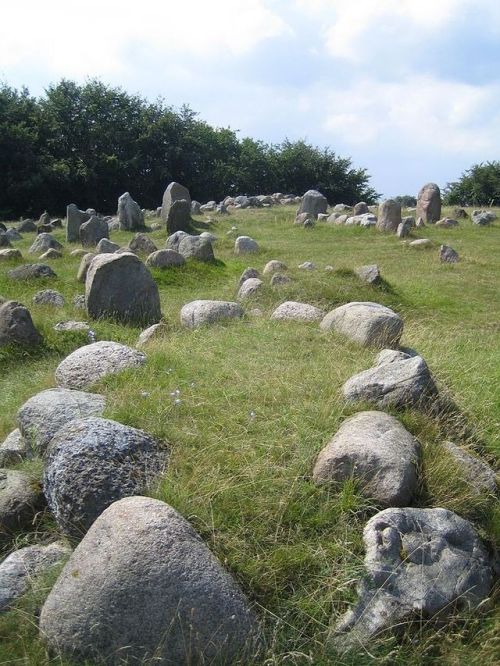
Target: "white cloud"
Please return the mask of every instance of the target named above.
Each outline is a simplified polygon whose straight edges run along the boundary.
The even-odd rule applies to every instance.
[[[430,158],[433,152],[441,151],[449,154],[494,156],[498,151],[498,137],[500,133],[500,110],[498,103],[500,96],[500,84],[480,86],[444,81],[430,77],[417,76],[395,83],[379,83],[372,81],[361,81],[351,88],[343,91],[341,96],[333,94],[327,106],[333,108],[324,121],[324,127],[332,137],[338,137],[352,144],[378,144],[382,151],[385,142],[391,145],[400,145],[402,151],[406,149],[421,151],[429,150]]]
[[[284,19],[268,8],[266,0],[183,0],[179,2],[152,0],[132,1],[128,0],[51,0],[27,0],[17,3],[4,3],[0,28],[0,71],[30,63],[46,68],[58,76],[104,75],[124,71],[137,56],[153,53],[156,57],[163,57],[167,69],[170,55],[205,57],[214,56],[233,57],[248,53],[264,40],[278,36],[291,31]]]

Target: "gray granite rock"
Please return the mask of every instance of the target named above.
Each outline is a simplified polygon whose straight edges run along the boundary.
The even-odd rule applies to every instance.
[[[7,301],[0,304],[0,347],[10,345],[20,345],[28,347],[32,347],[38,345],[42,342],[42,337],[36,328],[31,317],[29,310],[21,304],[15,301]]]
[[[304,303],[292,301],[286,301],[278,306],[271,315],[271,320],[282,320],[303,321],[310,322],[319,321],[324,317],[324,312],[320,309],[312,305]]]
[[[188,328],[196,328],[203,325],[209,325],[233,319],[238,319],[242,317],[244,313],[242,307],[237,303],[233,302],[209,300],[196,300],[183,306],[180,314],[181,324]]]
[[[332,330],[348,338],[365,346],[393,347],[398,345],[403,331],[403,320],[391,309],[379,304],[370,302],[352,302],[334,309],[325,316],[320,325],[321,329],[325,331]]]

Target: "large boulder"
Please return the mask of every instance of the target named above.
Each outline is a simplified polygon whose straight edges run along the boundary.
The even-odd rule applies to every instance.
[[[168,450],[145,432],[107,419],[90,417],[71,421],[61,428],[51,440],[46,452],[46,463],[43,480],[43,488],[47,503],[60,529],[68,535],[82,536],[101,513],[116,500],[145,492],[165,467],[168,454]]]
[[[80,229],[81,225],[90,219],[91,215],[85,211],[80,210],[76,204],[72,203],[67,206],[67,217],[66,236],[67,242],[78,242],[80,239]]]
[[[326,213],[328,206],[328,202],[325,196],[316,190],[309,190],[303,195],[297,215],[298,214],[306,213],[312,215],[316,220],[319,213]]]
[[[324,312],[315,306],[305,303],[290,301],[286,301],[278,306],[271,315],[271,320],[278,320],[301,321],[312,322],[321,320],[324,316]]]
[[[441,508],[426,509],[414,508],[389,508],[373,516],[365,526],[363,536],[366,552],[364,563],[366,572],[358,586],[359,599],[355,607],[347,612],[330,634],[330,640],[336,648],[342,650],[368,643],[372,638],[386,629],[406,626],[409,621],[448,616],[456,609],[472,609],[488,597],[492,581],[492,574],[488,553],[471,524],[451,511]]]
[[[186,259],[190,258],[205,262],[211,262],[215,260],[212,244],[209,239],[198,236],[185,235],[180,238],[178,246],[178,252]]]
[[[187,188],[175,182],[171,182],[166,189],[163,196],[161,216],[167,228],[168,233],[171,234],[180,230],[189,231],[191,226],[191,198]],[[173,204],[178,201],[184,202],[173,207]]]
[[[15,301],[7,301],[4,303],[0,303],[0,347],[12,344],[17,345],[21,345],[29,347],[39,345],[42,341],[42,337],[34,325],[29,310],[21,304]]]
[[[19,528],[29,526],[32,522],[35,515],[43,505],[43,497],[40,486],[28,474],[16,470],[0,469],[0,536],[4,536]]]
[[[180,314],[181,324],[188,328],[196,328],[203,325],[213,324],[227,320],[241,318],[244,312],[241,306],[235,302],[208,300],[196,300],[183,306]]]
[[[380,231],[389,232],[396,232],[400,223],[402,222],[401,209],[401,205],[396,201],[392,199],[388,199],[380,204],[378,211],[378,216],[376,226]]]
[[[37,264],[24,264],[8,271],[7,275],[9,279],[19,281],[25,281],[35,279],[55,278],[57,275],[48,265],[36,263]]]
[[[86,222],[81,225],[79,231],[80,241],[83,247],[96,247],[101,239],[105,238],[109,238],[109,228],[107,223],[101,218],[94,215]]]
[[[129,192],[126,192],[118,198],[118,208],[117,212],[120,230],[133,231],[145,228],[144,215],[139,205],[132,198]]]
[[[357,414],[344,422],[333,438],[318,456],[313,473],[314,483],[321,484],[343,481],[353,478],[359,483],[363,493],[383,507],[394,506],[405,506],[411,501],[416,489],[418,480],[417,471],[420,458],[420,445],[406,429],[393,416],[377,411],[365,411]]]
[[[40,233],[37,237],[29,249],[29,253],[32,254],[40,255],[50,249],[55,249],[60,250],[63,248],[62,244],[57,241],[50,233]]]
[[[409,406],[427,408],[437,399],[437,389],[429,369],[424,359],[420,356],[385,349],[379,356],[377,366],[356,374],[345,383],[342,390],[347,401],[352,402],[358,401],[371,403],[380,408],[392,407],[399,408]]]
[[[75,419],[93,416],[101,416],[104,410],[106,401],[103,396],[96,394],[62,388],[55,388],[43,391],[35,395],[22,405],[17,414],[17,420],[21,433],[34,451],[39,455],[44,453],[50,441],[62,426]]]
[[[51,568],[60,563],[71,553],[71,549],[63,544],[58,542],[47,545],[37,545],[24,547],[11,553],[0,565],[0,612],[7,610],[11,604],[28,590],[34,579],[43,574],[47,573]]]
[[[332,330],[348,338],[365,346],[388,347],[398,346],[403,330],[403,321],[399,315],[389,308],[377,303],[367,302],[352,302],[334,309],[325,316],[320,325],[321,329],[327,331]]]
[[[158,288],[148,269],[135,254],[129,253],[115,255],[105,254],[96,256],[92,261],[87,271],[85,287],[85,295],[88,314],[94,318],[110,317],[134,325],[143,325],[157,323],[161,317],[161,308]]]
[[[174,509],[161,501],[144,497],[130,497],[114,503],[95,522],[75,550],[45,602],[40,617],[40,630],[50,649],[71,660],[112,664],[157,662],[186,666],[190,664],[238,664],[255,638],[256,622],[247,600],[231,576],[223,568],[188,522]]]
[[[145,354],[122,344],[110,341],[99,341],[79,348],[66,357],[58,366],[55,372],[56,382],[60,387],[74,389],[84,389],[107,376],[129,369],[139,367],[145,364],[146,360]]]
[[[440,219],[441,215],[441,198],[440,189],[438,185],[434,183],[428,183],[422,187],[418,194],[416,212],[415,214],[416,218],[421,217],[425,223],[434,223]]]

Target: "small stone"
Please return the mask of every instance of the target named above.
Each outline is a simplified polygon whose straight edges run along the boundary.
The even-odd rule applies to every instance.
[[[104,238],[109,238],[109,228],[107,223],[103,219],[93,215],[89,220],[81,225],[79,230],[80,240],[83,247],[96,247],[100,240]]]
[[[42,254],[39,258],[41,261],[57,259],[62,258],[62,252],[53,248],[49,248],[46,252]]]
[[[238,294],[238,299],[243,299],[255,296],[256,293],[262,289],[263,283],[259,278],[250,278],[245,280],[239,289]]]
[[[416,249],[422,248],[420,249],[432,247],[433,243],[430,239],[424,239],[426,238],[422,239],[419,239],[412,241],[409,243],[409,247],[418,248]]]
[[[357,268],[355,271],[359,278],[363,281],[369,284],[379,284],[382,280],[380,272],[378,265],[367,265]]]
[[[450,442],[445,442],[443,446],[460,468],[465,481],[475,494],[489,494],[496,495],[497,491],[496,473],[487,463],[474,456],[470,455],[467,451]]]
[[[168,327],[165,322],[160,322],[155,324],[154,324],[141,332],[138,341],[137,346],[141,347],[147,344],[151,341],[162,339],[167,335]]]
[[[275,273],[272,277],[270,283],[271,287],[276,288],[289,284],[292,282],[291,278],[283,274],[279,273]]]
[[[59,322],[54,326],[54,330],[61,332],[87,332],[91,329],[87,322],[83,321],[78,321],[70,320],[68,321]]]
[[[206,238],[202,238],[199,236],[184,235],[180,240],[178,248],[178,252],[186,259],[192,258],[199,261],[208,262],[214,261],[215,259],[211,242]]]
[[[313,262],[307,261],[298,266],[298,268],[302,270],[306,270],[311,271],[316,270],[316,266]]]
[[[29,310],[21,304],[15,301],[7,301],[0,304],[0,347],[10,345],[20,345],[28,347],[34,347],[42,343],[42,337],[34,325]]]
[[[441,245],[439,255],[441,262],[450,263],[457,263],[459,260],[459,255],[454,249],[449,246]]]
[[[243,272],[239,280],[239,286],[241,287],[242,284],[247,280],[251,278],[259,278],[260,274],[258,270],[252,267],[247,267]]]
[[[238,236],[235,241],[234,251],[236,255],[239,255],[251,253],[255,253],[259,252],[259,246],[257,242],[251,238],[247,236]]]
[[[242,317],[244,313],[242,308],[238,303],[232,302],[209,300],[196,300],[183,306],[180,314],[181,324],[188,328],[196,328],[203,325],[209,325],[232,319],[238,319]]]
[[[271,320],[281,320],[304,321],[309,322],[318,321],[322,319],[324,315],[323,311],[316,307],[309,304],[291,301],[287,301],[278,306],[271,315]]]
[[[62,244],[57,241],[50,233],[40,233],[37,237],[29,249],[29,253],[32,254],[40,255],[51,249],[61,250],[63,248]]]
[[[102,238],[98,243],[96,247],[96,251],[98,254],[109,253],[113,253],[121,247],[118,244],[111,241],[107,238]]]
[[[147,267],[161,268],[159,269],[165,268],[178,267],[183,266],[186,262],[185,258],[180,253],[170,249],[162,249],[154,252],[148,256],[145,263]]]
[[[65,301],[64,296],[55,290],[48,289],[37,292],[33,297],[33,303],[39,305],[47,305],[55,307],[62,307],[65,305]]]
[[[7,274],[8,277],[13,280],[18,280],[22,281],[34,279],[53,278],[57,277],[56,273],[48,266],[44,264],[25,264],[13,269],[9,270]]]
[[[270,260],[265,266],[263,270],[263,275],[271,275],[278,272],[287,271],[287,266],[283,262],[276,260]]]
[[[154,242],[144,233],[137,233],[134,237],[129,243],[129,247],[131,251],[137,254],[144,254],[149,255],[158,250],[158,249]]]
[[[457,221],[447,217],[444,217],[435,223],[436,227],[447,228],[451,228],[459,226]]]
[[[11,260],[22,259],[22,254],[20,250],[11,248],[0,249],[0,261],[7,261]]]

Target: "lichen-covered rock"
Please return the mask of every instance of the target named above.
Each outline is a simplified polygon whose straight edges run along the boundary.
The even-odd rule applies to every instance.
[[[33,297],[33,303],[40,305],[47,305],[55,307],[63,307],[65,303],[64,296],[59,292],[55,290],[47,289],[37,292]]]
[[[252,297],[262,289],[263,283],[259,278],[248,278],[240,287],[238,293],[238,298],[243,299]]]
[[[313,472],[314,483],[322,484],[354,478],[359,484],[362,491],[368,498],[373,499],[381,506],[405,506],[411,501],[417,486],[417,469],[420,457],[420,445],[406,429],[392,416],[378,411],[365,411],[357,414],[344,422],[328,445],[319,453]]]
[[[332,330],[349,338],[365,346],[393,347],[398,345],[403,331],[403,321],[399,315],[389,308],[379,304],[370,302],[352,302],[334,309],[325,316],[320,325],[321,329],[326,331]]]
[[[355,270],[356,273],[360,279],[368,284],[379,284],[382,280],[380,271],[379,266],[375,264],[376,265],[367,265],[359,267]]]
[[[20,250],[12,248],[6,248],[0,250],[0,261],[6,261],[18,259],[22,259],[22,254]]]
[[[96,251],[98,254],[113,253],[117,251],[120,247],[118,244],[111,241],[107,238],[102,238],[98,243],[96,247]]]
[[[380,632],[393,627],[404,626],[414,618],[419,620],[450,615],[457,607],[471,609],[478,605],[488,596],[492,580],[492,573],[487,551],[470,523],[452,512],[442,508],[425,509],[415,508],[389,508],[372,517],[365,526],[363,537],[366,550],[365,563],[366,574],[358,586],[359,599],[355,607],[347,612],[330,634],[330,642],[338,649],[343,650],[366,644]]]
[[[183,306],[180,314],[181,324],[188,328],[196,328],[200,326],[213,324],[228,320],[241,318],[244,313],[242,307],[237,303],[233,302],[209,300],[196,300]]]
[[[139,347],[143,346],[153,340],[157,340],[165,337],[168,330],[168,325],[164,322],[160,322],[153,325],[142,331],[139,337],[137,345]]]
[[[182,266],[186,263],[184,257],[177,251],[170,249],[162,249],[151,253],[146,260],[146,266],[156,268],[169,268]]]
[[[188,522],[174,509],[161,501],[144,497],[129,497],[114,503],[95,522],[75,550],[49,595],[41,611],[40,629],[51,650],[71,660],[108,663],[117,666],[121,663],[147,663],[152,660],[183,666],[191,664],[231,664],[240,662],[255,639],[256,622],[248,602],[231,576],[223,568]]]
[[[171,234],[181,230],[186,232],[190,230],[191,224],[191,198],[188,189],[180,184],[175,182],[171,182],[166,189],[163,196],[161,216],[167,228],[168,233]],[[173,206],[176,201],[182,201],[183,203]]]
[[[29,453],[29,448],[19,429],[16,429],[9,434],[0,446],[0,468],[8,467],[17,464],[28,457]]]
[[[60,363],[55,372],[55,378],[58,385],[64,388],[77,389],[85,389],[106,376],[132,368],[141,367],[146,361],[145,354],[122,344],[110,341],[100,341],[79,348],[73,352]]]
[[[32,254],[40,255],[51,249],[61,250],[63,248],[62,244],[57,241],[50,233],[40,233],[37,237],[29,249],[29,253]]]
[[[251,278],[260,278],[260,274],[258,270],[252,267],[247,267],[243,272],[239,280],[239,287],[247,280]]]
[[[44,454],[49,443],[61,427],[75,419],[102,415],[106,402],[104,396],[80,391],[61,388],[55,388],[43,391],[35,395],[23,404],[17,414],[17,421],[21,432],[23,436],[37,454]]]
[[[98,516],[115,501],[124,497],[144,493],[165,467],[168,455],[167,448],[143,431],[123,425],[114,421],[101,418],[90,417],[70,421],[52,438],[47,449],[43,488],[48,505],[59,527],[64,533],[76,536],[82,536]]]

